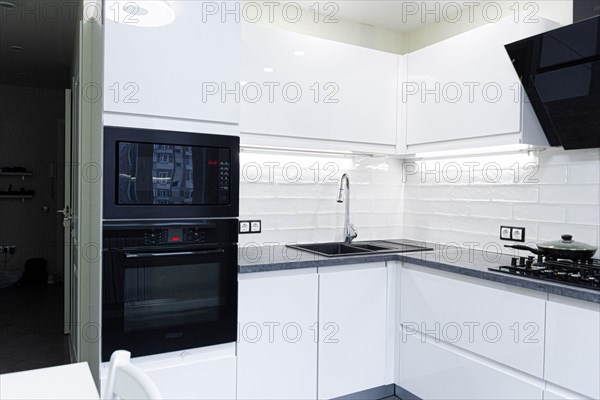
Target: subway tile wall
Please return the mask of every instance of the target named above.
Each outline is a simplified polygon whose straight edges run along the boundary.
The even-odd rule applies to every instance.
[[[404,190],[404,237],[445,244],[454,243],[465,246],[477,244],[490,250],[499,249],[508,242],[499,240],[500,225],[526,227],[526,242],[531,243],[559,239],[562,233],[573,234],[575,240],[600,246],[600,149],[565,151],[561,149],[548,149],[539,153],[486,156],[452,159],[406,160],[402,168],[402,179],[405,183]]]
[[[313,155],[298,153],[265,152],[243,149],[240,158],[241,169],[240,188],[240,220],[262,220],[262,230],[261,234],[244,234],[239,236],[240,246],[275,243],[283,244],[338,241],[343,239],[344,205],[336,202],[340,179],[343,173],[349,173],[351,192],[350,204],[351,219],[358,231],[358,240],[402,238],[402,160],[361,156]]]

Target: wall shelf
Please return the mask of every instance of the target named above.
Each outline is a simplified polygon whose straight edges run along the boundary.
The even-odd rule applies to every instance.
[[[25,177],[29,177],[33,175],[33,173],[29,172],[0,172],[0,177],[4,176],[7,177],[21,177],[21,178],[24,182],[25,178]]]

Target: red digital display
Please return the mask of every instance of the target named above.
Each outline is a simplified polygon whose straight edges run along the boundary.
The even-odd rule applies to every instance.
[[[208,165],[211,166],[217,166],[218,164],[218,162],[216,161],[208,161]]]
[[[171,240],[175,242],[178,241],[182,240],[179,238],[181,237],[172,237]]]

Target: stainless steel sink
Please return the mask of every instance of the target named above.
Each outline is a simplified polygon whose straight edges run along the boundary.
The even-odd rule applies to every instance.
[[[353,256],[369,254],[396,253],[415,252],[433,250],[432,248],[425,247],[414,243],[399,241],[392,241],[379,240],[375,241],[358,242],[347,244],[340,242],[301,244],[287,245],[288,247],[321,255],[327,257],[332,257]]]

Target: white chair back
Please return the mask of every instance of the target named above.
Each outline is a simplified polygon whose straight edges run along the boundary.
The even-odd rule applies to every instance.
[[[162,396],[159,390],[151,379],[142,371],[130,362],[131,353],[124,350],[117,350],[111,356],[108,374],[105,387],[104,396],[106,399],[139,400],[162,400]]]

